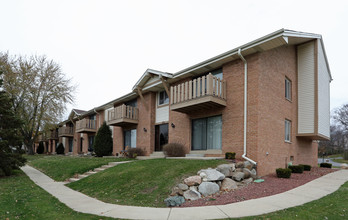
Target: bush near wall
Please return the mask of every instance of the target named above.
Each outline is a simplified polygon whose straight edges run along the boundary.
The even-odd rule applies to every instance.
[[[278,168],[277,170],[276,168],[276,173],[278,178],[289,178],[291,177],[291,173],[292,173],[291,169],[287,168],[283,169],[285,168]]]
[[[332,168],[332,164],[330,163],[320,163],[320,167],[327,168]]]
[[[292,172],[293,173],[303,173],[304,169],[305,168],[301,165],[293,165],[288,167]]]
[[[306,164],[299,164],[304,167],[304,171],[310,171],[311,170],[311,166]]]
[[[163,148],[164,154],[168,157],[184,157],[186,155],[186,151],[184,146],[182,144],[176,143],[170,143],[163,146]]]
[[[44,143],[43,142],[39,142],[39,145],[37,149],[37,153],[39,154],[43,154],[44,152]]]
[[[111,155],[113,146],[113,142],[112,135],[111,131],[108,125],[107,125],[105,121],[99,129],[95,137],[95,140],[93,144],[93,148],[95,153],[97,157],[107,156]]]
[[[138,156],[145,156],[145,151],[143,149],[139,148],[131,148],[127,150],[128,158],[136,158]]]
[[[235,159],[236,153],[234,152],[226,152],[225,155],[225,159]]]
[[[64,154],[65,150],[64,145],[61,143],[59,143],[56,151],[58,155],[59,154]]]
[[[345,151],[343,154],[343,158],[344,160],[348,160],[348,151]]]

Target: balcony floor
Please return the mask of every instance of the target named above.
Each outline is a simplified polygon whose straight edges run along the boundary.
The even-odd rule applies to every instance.
[[[116,119],[108,121],[107,124],[107,125],[114,126],[121,126],[119,127],[131,125],[136,125],[138,124],[138,120],[131,119],[125,118],[119,118],[121,119]]]
[[[95,133],[98,131],[95,129],[83,128],[81,129],[76,129],[76,132],[79,133]]]
[[[226,101],[220,98],[212,96],[204,96],[202,97],[201,97],[173,104],[171,104],[170,108],[173,112],[174,111],[185,113],[190,113],[196,111],[208,110],[213,108],[220,107],[225,107],[226,105]]]

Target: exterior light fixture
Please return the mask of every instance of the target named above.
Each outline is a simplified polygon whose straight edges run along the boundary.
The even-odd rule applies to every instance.
[[[147,132],[147,129],[145,128],[142,129],[144,130],[142,131]]]
[[[174,128],[175,128],[175,124],[173,123],[171,123],[171,127]]]

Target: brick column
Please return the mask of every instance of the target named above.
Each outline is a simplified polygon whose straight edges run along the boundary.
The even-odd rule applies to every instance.
[[[87,133],[83,133],[83,141],[82,145],[83,143],[82,149],[82,153],[87,153],[88,151],[88,143],[89,145],[88,141],[89,142],[88,138],[88,134]]]

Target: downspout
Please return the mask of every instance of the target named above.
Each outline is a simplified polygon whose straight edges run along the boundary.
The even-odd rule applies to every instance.
[[[243,158],[255,165],[257,165],[257,162],[254,161],[246,156],[247,152],[246,144],[247,138],[246,140],[247,134],[247,62],[241,53],[241,49],[239,49],[238,52],[238,54],[241,59],[244,63],[244,145],[244,152],[242,156],[242,158]]]

